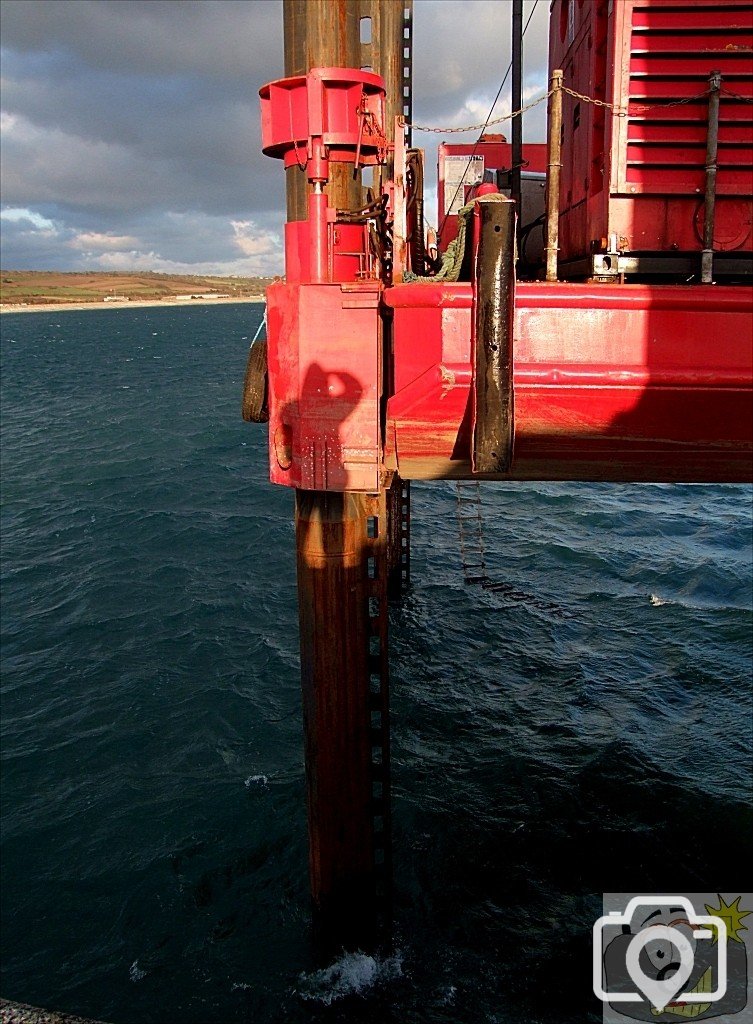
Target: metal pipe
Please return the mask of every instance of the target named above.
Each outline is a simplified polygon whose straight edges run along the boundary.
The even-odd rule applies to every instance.
[[[327,240],[327,210],[328,202],[321,183],[315,182],[313,191],[309,194],[309,204],[311,235],[311,254],[310,281],[317,283],[326,283],[329,279],[329,258]]]
[[[512,11],[512,87],[511,110],[516,111],[522,109],[522,56],[523,18],[523,0],[513,0]],[[522,115],[512,118],[511,131],[512,155],[512,165],[510,177],[511,197],[516,204],[518,231],[522,223],[521,205],[522,197]]]
[[[323,947],[368,948],[375,940],[375,879],[373,847],[371,736],[369,681],[369,601],[366,562],[367,538],[367,511],[363,495],[296,490],[296,529],[302,688],[310,855],[309,866],[317,936]]]
[[[360,0],[283,0],[284,48],[284,65],[286,77],[305,74],[313,67],[360,67],[359,21],[361,8]],[[361,175],[353,173],[353,165],[333,162],[329,170],[329,182],[324,186],[331,207],[341,209],[356,209],[362,206]],[[304,171],[295,166],[286,171],[287,221],[307,219],[309,206],[308,197],[311,190]]]
[[[709,87],[705,184],[703,246],[701,262],[701,282],[705,284],[713,283],[714,234],[716,190],[718,140],[721,73],[713,70],[709,77]]]
[[[390,832],[389,779],[389,697],[387,631],[388,531],[385,490],[377,495],[296,490],[296,530],[302,690],[309,835],[309,864],[316,934],[324,951],[373,947],[389,928]],[[378,0],[284,0],[285,72],[288,76],[304,74],[313,66],[358,68],[367,63],[388,77],[393,94],[402,96],[402,44],[404,5],[393,0],[380,4]],[[360,172],[354,174],[352,164],[329,163],[329,181],[308,183],[304,172],[295,167],[287,171],[288,220],[305,220],[310,202],[316,243],[311,281],[327,281],[326,206],[351,212],[364,206]],[[371,60],[360,40],[360,20],[370,16],[375,51]]]
[[[548,160],[546,194],[546,281],[557,281],[558,277],[557,269],[559,241],[559,213],[562,129],[562,89],[563,71],[559,69],[553,71],[550,81],[550,92],[547,135],[548,139]]]
[[[474,270],[473,346],[475,357],[473,406],[472,469],[474,473],[506,473],[511,467],[514,430],[513,383],[513,346],[515,255],[515,205],[511,202],[487,202],[479,201],[474,212],[474,226],[478,241]]]

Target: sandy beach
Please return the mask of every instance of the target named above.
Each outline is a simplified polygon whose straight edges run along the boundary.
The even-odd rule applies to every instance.
[[[4,303],[0,306],[0,313],[28,313],[72,311],[77,311],[95,309],[117,309],[143,307],[179,306],[185,307],[192,306],[204,306],[224,304],[255,303],[262,303],[266,301],[262,295],[251,297],[236,297],[212,299],[180,300],[173,299],[155,300],[138,300],[99,302],[22,304]]]

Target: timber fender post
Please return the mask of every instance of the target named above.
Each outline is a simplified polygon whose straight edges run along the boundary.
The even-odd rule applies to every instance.
[[[546,233],[545,237],[546,269],[546,281],[556,282],[558,277],[559,223],[560,186],[562,129],[562,94],[563,72],[560,68],[552,71],[549,87],[550,92],[547,127],[547,142],[548,148],[546,190]]]

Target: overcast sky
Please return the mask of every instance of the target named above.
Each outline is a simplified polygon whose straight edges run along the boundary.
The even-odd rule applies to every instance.
[[[260,153],[258,90],[265,82],[283,76],[282,0],[2,0],[0,11],[2,38],[2,265],[4,269],[147,270],[175,273],[266,275],[282,271],[281,227],[284,220],[284,176],[281,163]],[[414,7],[414,121],[421,124],[451,126],[483,122],[510,60],[511,0],[416,0]],[[545,90],[548,0],[539,0],[524,42],[524,97],[536,97]],[[435,221],[436,136],[416,133],[413,144],[426,147],[431,188],[427,213]],[[543,142],[545,115],[542,103],[525,120],[525,139]],[[509,79],[496,113],[509,111]],[[534,7],[534,0],[525,0],[524,19]],[[454,137],[456,141],[475,140],[473,133]]]

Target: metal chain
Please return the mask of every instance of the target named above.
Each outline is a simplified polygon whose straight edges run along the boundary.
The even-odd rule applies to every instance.
[[[561,89],[573,97],[600,107],[612,110],[615,116],[622,117],[629,117],[629,110],[618,104],[611,103],[590,97],[562,85]],[[710,94],[707,88],[701,92],[679,100],[667,102],[659,102],[647,105],[636,105],[632,108],[638,112],[644,112],[656,109],[663,109],[687,104]]]
[[[705,97],[709,95],[710,90],[706,89],[701,92],[685,98],[676,101],[672,101],[665,103],[656,103],[649,105],[639,105],[635,109],[642,112],[655,109],[663,109],[688,104]]]
[[[490,126],[495,125],[519,116],[548,99],[552,94],[554,90],[548,90],[547,92],[530,103],[515,111],[484,123],[461,127],[432,127],[419,125],[403,121],[403,126],[412,130],[433,133],[450,134],[482,130]],[[570,95],[575,98],[599,107],[611,110],[616,117],[627,117],[629,113],[623,106],[594,98],[565,86],[561,86],[561,91]],[[680,100],[663,103],[656,103],[649,105],[640,105],[633,108],[638,112],[644,112],[655,109],[663,109],[688,104],[708,95],[709,90],[705,90],[697,94]],[[753,102],[753,100],[722,89],[721,91],[737,99],[747,102]]]
[[[562,606],[524,591],[519,590],[509,582],[496,580],[488,574],[485,553],[484,520],[480,484],[477,480],[455,480],[460,557],[465,585],[479,586],[485,591],[498,594],[511,603],[518,603],[560,617],[565,617],[569,614]]]
[[[747,97],[736,93],[721,86],[720,91],[721,93],[748,104],[753,103],[753,97]]]
[[[486,122],[465,127],[428,127],[404,122],[402,126],[418,131],[447,134],[482,130],[488,127],[504,122],[520,115],[547,99],[551,94],[551,90],[534,101],[529,104],[514,112]]]
[[[611,103],[587,96],[565,86],[561,86],[561,91],[567,93],[575,98],[596,106],[612,110],[615,116],[623,117],[627,116],[627,112],[621,105]]]

